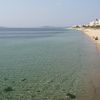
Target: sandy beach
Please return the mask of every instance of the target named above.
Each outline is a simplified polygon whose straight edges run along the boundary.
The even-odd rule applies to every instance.
[[[81,29],[77,29],[79,30],[86,34],[87,35],[96,43],[100,43],[100,29],[88,28],[79,28]],[[96,40],[96,38],[97,38],[97,39]]]
[[[90,92],[91,93],[90,96],[91,94],[90,98],[93,94],[93,98],[91,99],[95,100],[99,100],[100,98],[99,93],[100,95],[100,90],[99,86],[100,82],[100,77],[99,79],[100,75],[99,73],[100,69],[99,66],[97,69],[95,62],[93,66],[93,67],[90,68],[90,71],[87,77],[88,77],[88,80],[90,80],[90,86],[93,88],[91,89]],[[79,28],[78,30],[84,33],[95,43],[96,49],[96,50],[100,52],[100,29],[92,28]],[[92,89],[93,89],[94,92],[91,92]]]

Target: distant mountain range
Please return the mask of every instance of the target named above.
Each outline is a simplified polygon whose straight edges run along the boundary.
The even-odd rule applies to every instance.
[[[42,26],[40,27],[32,27],[35,28],[65,28],[67,27],[62,27],[50,26]],[[22,28],[20,27],[6,27],[0,26],[0,29],[5,28]],[[25,27],[28,28],[33,28],[31,27]]]
[[[59,31],[66,30],[66,28],[64,27],[60,27],[46,26],[42,26],[44,27],[31,28],[14,28],[4,27],[0,27],[0,31]]]
[[[0,27],[0,29],[3,29],[8,27]]]

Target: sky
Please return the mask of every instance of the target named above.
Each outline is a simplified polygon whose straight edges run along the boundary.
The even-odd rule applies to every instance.
[[[90,21],[95,19],[96,18],[100,18],[100,0],[0,0],[0,26],[9,27],[36,27],[47,26],[51,26],[64,27],[79,24],[84,24],[89,22]]]

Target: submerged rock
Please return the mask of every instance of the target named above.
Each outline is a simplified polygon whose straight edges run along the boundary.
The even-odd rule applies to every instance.
[[[25,81],[26,79],[25,78],[20,81]]]
[[[42,91],[38,90],[37,90],[38,93]]]
[[[13,90],[13,88],[9,86],[10,87],[7,87],[3,90],[6,92],[14,91]]]
[[[7,79],[9,78],[4,78],[5,81],[9,80]]]
[[[71,99],[75,99],[77,97],[75,95],[71,93],[67,93],[67,96]]]

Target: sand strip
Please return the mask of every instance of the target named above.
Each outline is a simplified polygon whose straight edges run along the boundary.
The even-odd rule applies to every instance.
[[[77,30],[81,31],[87,35],[96,43],[100,43],[100,29],[88,28],[81,28],[77,29]]]

